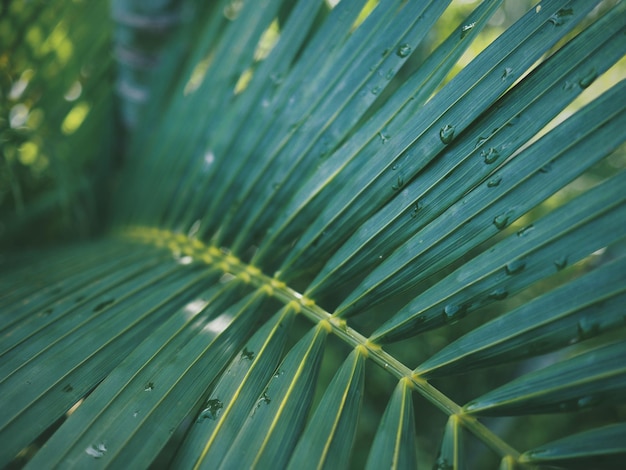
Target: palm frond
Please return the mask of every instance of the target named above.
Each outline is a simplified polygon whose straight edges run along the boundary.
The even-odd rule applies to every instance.
[[[6,405],[0,411],[0,463],[28,467],[322,468],[367,467],[459,469],[535,465],[618,467],[626,452],[619,408],[624,402],[624,329],[626,212],[623,161],[626,120],[622,58],[625,53],[626,6],[623,1],[553,0],[534,4],[462,68],[458,65],[508,2],[487,0],[449,21],[450,1],[263,1],[165,2],[153,8],[119,0],[113,2],[118,79],[109,81],[108,28],[97,28],[103,11],[54,1],[39,12],[28,4],[8,9],[17,26],[8,34],[16,51],[30,23],[54,31],[56,14],[63,11],[67,42],[75,47],[65,75],[52,81],[59,54],[28,58],[17,53],[13,69],[36,63],[38,71],[26,90],[46,89],[45,97],[33,102],[52,113],[47,129],[69,115],[75,105],[58,100],[87,64],[96,78],[80,77],[89,115],[70,132],[27,131],[28,138],[58,152],[60,170],[69,180],[107,152],[91,151],[90,140],[110,136],[108,98],[117,90],[125,130],[117,129],[125,154],[102,237],[65,246],[3,255],[0,291],[0,393]],[[8,236],[11,242],[59,200],[57,187],[23,203],[20,180],[11,180],[18,223]],[[604,73],[616,70],[622,75],[583,106],[570,106],[580,96],[588,96]],[[100,200],[105,191],[88,177],[65,200],[72,209],[90,187]],[[3,145],[16,153],[21,138],[3,129]],[[523,437],[507,429],[510,423],[543,431]],[[430,33],[448,21],[448,31],[437,44]],[[110,175],[110,161],[88,175]],[[6,159],[6,172],[17,169],[15,157]]]

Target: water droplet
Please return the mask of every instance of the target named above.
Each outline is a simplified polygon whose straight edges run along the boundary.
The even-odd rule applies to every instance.
[[[491,147],[489,149],[481,151],[481,155],[483,158],[485,163],[487,164],[491,164],[495,162],[500,157],[499,153],[495,148]]]
[[[384,132],[385,131],[380,131],[378,134],[383,144],[387,142],[390,139],[390,135]]]
[[[417,214],[421,207],[421,206],[419,201],[413,205],[410,215],[411,218],[415,218],[417,215]]]
[[[584,89],[590,86],[596,78],[597,78],[598,74],[595,68],[593,68],[579,80],[579,86],[583,89]]]
[[[261,406],[261,404],[265,404],[268,405],[271,401],[266,392],[262,392],[264,393],[259,398],[257,402],[257,408]]]
[[[531,224],[517,231],[517,236],[520,237],[524,237],[534,230],[534,226]]]
[[[508,291],[504,288],[502,287],[498,287],[489,293],[488,296],[490,299],[497,300],[501,300],[505,299],[508,295]]]
[[[517,114],[512,118],[505,124],[507,127],[511,127],[517,124],[521,119],[521,114]],[[496,131],[494,128],[494,132]]]
[[[389,80],[394,77],[395,71],[392,69],[390,69],[385,76],[386,79]]]
[[[580,410],[582,408],[587,408],[599,404],[600,400],[596,397],[592,396],[584,396],[586,397],[581,397],[577,402],[577,406]]]
[[[284,77],[279,73],[272,73],[269,78],[273,83],[276,86],[280,85],[283,81]]]
[[[93,308],[93,312],[97,312],[102,310],[114,303],[115,299],[108,299],[100,303]]]
[[[461,29],[461,39],[462,39],[475,27],[476,23],[475,22],[464,25],[463,25]]]
[[[594,319],[590,319],[587,317],[583,317],[578,321],[577,326],[578,340],[581,341],[590,338],[599,334],[600,332],[600,326]]]
[[[153,391],[154,389],[154,384],[153,382],[149,382],[144,388],[144,391],[149,392]]]
[[[223,403],[218,399],[211,399],[207,401],[205,409],[203,409],[198,418],[198,422],[199,421],[206,419],[216,420],[219,415],[220,410],[223,408]]]
[[[370,90],[373,95],[377,95],[381,91],[381,87],[379,86],[376,86]]]
[[[210,149],[206,151],[206,152],[203,156],[203,171],[207,171],[209,167],[213,164],[215,160],[215,156],[212,150]]]
[[[539,172],[544,173],[544,174],[549,173],[552,169],[552,162],[550,162],[548,163],[539,169]]]
[[[392,170],[394,170],[394,171],[398,169],[399,165],[398,163],[394,163],[392,166]]]
[[[520,259],[512,261],[505,266],[505,270],[507,274],[512,275],[517,274],[524,270],[526,266],[526,261],[522,259]]]
[[[440,129],[440,133],[439,133],[442,143],[447,145],[448,144],[453,140],[455,130],[454,126],[450,125],[446,125]]]
[[[494,176],[488,180],[487,185],[487,187],[491,188],[496,187],[499,185],[502,179],[503,178],[499,175],[496,175]]]
[[[513,69],[509,67],[506,67],[504,70],[502,75],[501,78],[502,81],[506,80],[507,77],[512,73]]]
[[[561,256],[554,260],[554,264],[559,272],[561,270],[563,269],[567,266],[568,262],[568,261],[566,256]]]
[[[453,470],[454,466],[450,463],[449,463],[447,459],[439,456],[433,467],[433,470]]]
[[[548,21],[556,26],[560,26],[566,23],[573,15],[573,8],[563,8],[558,11],[551,16]]]
[[[246,348],[244,347],[243,351],[241,353],[240,357],[243,359],[252,360],[254,357],[254,352],[250,351]]]
[[[135,410],[133,413],[133,417],[135,418],[138,417],[139,413],[139,410]]]
[[[501,214],[497,216],[493,219],[493,223],[497,229],[501,230],[505,228],[508,225],[510,217],[508,213],[504,213],[506,214]]]
[[[535,12],[538,13],[541,11],[542,7],[541,5],[537,5],[535,9]]]
[[[405,43],[398,46],[396,53],[399,57],[404,58],[408,56],[412,51],[412,49],[410,45]]]
[[[477,148],[483,145],[488,139],[488,138],[481,136],[480,136],[477,141],[474,148],[476,149]]]
[[[403,175],[401,174],[399,174],[397,178],[396,184],[392,185],[392,189],[396,191],[402,188],[404,184]]]
[[[107,451],[107,449],[106,445],[102,442],[98,444],[89,446],[85,450],[85,452],[92,457],[98,459],[104,456],[104,455]]]
[[[565,81],[565,82],[562,87],[562,88],[564,91],[568,91],[574,88],[575,88],[576,84],[574,82],[570,81]]]
[[[284,375],[284,370],[280,369],[277,369],[274,374],[273,376],[274,378],[278,378],[283,375]]]
[[[444,319],[447,323],[452,323],[456,322],[463,317],[467,310],[467,305],[461,305],[449,304],[444,307],[443,315]]]
[[[69,384],[67,385],[63,388],[63,392],[69,393],[69,392],[73,391],[73,387]]]

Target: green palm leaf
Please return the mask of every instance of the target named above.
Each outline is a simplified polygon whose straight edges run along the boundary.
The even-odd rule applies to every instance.
[[[250,1],[112,2],[113,29],[102,23],[105,7],[57,1],[22,2],[0,7],[0,35],[11,53],[0,55],[0,119],[2,240],[7,249],[0,260],[0,461],[9,468],[160,467],[189,468],[417,468],[457,469],[552,465],[581,468],[617,468],[624,456],[624,331],[626,208],[624,67],[626,3],[618,1],[553,0],[536,3],[486,0],[475,6],[432,0]],[[40,233],[53,246],[29,248]],[[111,95],[117,94],[117,124],[113,125]]]

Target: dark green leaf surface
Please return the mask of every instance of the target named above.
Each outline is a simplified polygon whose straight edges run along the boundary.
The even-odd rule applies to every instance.
[[[620,423],[606,426],[575,434],[539,447],[524,453],[521,457],[521,462],[550,465],[561,465],[573,468],[588,468],[601,466],[603,468],[622,468],[626,454],[626,423]]]
[[[411,389],[406,380],[403,379],[399,382],[394,391],[381,420],[368,457],[366,468],[370,469],[391,468],[389,469],[417,468],[415,425],[415,419],[412,400]]]
[[[467,404],[464,408],[467,412],[477,415],[491,415],[502,416],[520,414],[542,413],[579,410],[603,404],[622,403],[625,397],[626,383],[626,365],[623,358],[626,353],[626,343],[620,342],[592,350],[519,378]]]
[[[505,296],[558,269],[553,262],[564,257],[572,264],[596,250],[623,237],[623,196],[617,188],[623,187],[625,175],[619,174],[602,186],[593,189],[502,241],[466,264],[412,301],[374,334],[374,338],[387,341],[458,320],[470,311],[497,299],[498,295],[488,296],[497,289]],[[560,158],[554,160],[550,158],[534,163],[534,168],[523,168],[534,159],[518,158],[500,172],[503,187],[490,188],[488,182],[479,188],[450,210],[452,220],[446,221],[451,225],[459,212],[465,225],[459,232],[483,232],[486,236],[493,235],[534,205],[533,197],[571,180],[579,171],[577,164],[584,167],[607,153],[625,137],[611,126],[619,120],[614,119]],[[462,214],[473,207],[475,201],[485,201],[479,194],[492,188],[504,196],[496,205],[483,213],[468,220]],[[536,155],[544,154],[551,141],[552,132],[528,150]],[[529,176],[521,182],[519,192],[513,191],[507,195],[505,182],[523,178],[525,173]],[[370,277],[377,280],[366,281],[360,291],[368,291],[379,279],[388,275],[374,272]],[[428,260],[433,264],[433,249],[429,251],[410,267],[415,270]],[[430,240],[438,241],[439,232],[431,225],[430,235],[417,245],[428,245]],[[404,251],[398,250],[393,257],[406,260],[408,247]],[[541,163],[550,163],[550,172],[541,171]],[[577,124],[582,126],[588,122],[581,115]],[[620,124],[626,124],[626,112],[619,115],[624,121]],[[443,256],[453,256],[449,248]],[[385,264],[378,269],[384,272]],[[589,160],[581,159],[584,154]]]
[[[566,3],[555,1],[545,5],[541,15],[529,13],[501,36],[475,60],[452,80],[411,118],[397,135],[383,143],[377,135],[376,159],[367,159],[371,152],[359,152],[359,158],[344,162],[344,155],[337,153],[330,157],[299,191],[283,212],[290,215],[302,205],[300,199],[314,199],[299,216],[298,222],[311,220],[280,269],[282,279],[288,280],[322,252],[334,251],[352,230],[397,193],[399,189],[448,145],[441,140],[440,134],[446,126],[453,126],[455,135],[460,135],[470,123],[486,109],[485,105],[495,100],[546,50],[568,31],[593,5],[588,2],[575,2],[577,7],[570,20],[557,27],[546,19]],[[401,162],[403,167],[401,180],[392,165]],[[515,49],[498,47],[503,42],[517,45]],[[507,67],[512,72],[502,81],[502,75]]]
[[[461,470],[465,468],[466,457],[463,450],[464,449],[462,432],[463,432],[457,416],[451,416],[446,425],[439,453],[433,469],[438,470],[445,470],[449,469],[456,470]]]
[[[626,258],[622,258],[597,269],[549,293],[534,299],[515,310],[501,316],[463,336],[428,359],[414,371],[421,375],[431,377],[470,371],[474,369],[545,353],[570,344],[593,337],[623,326],[624,322],[624,303],[626,299]]]
[[[211,468],[224,457],[252,409],[257,405],[267,383],[276,371],[293,316],[288,307],[279,312],[256,333],[233,360],[205,402],[191,429],[185,439],[174,461],[175,466],[183,468],[198,467]]]
[[[495,171],[498,166],[517,151],[522,144],[544,126],[572,99],[584,89],[574,85],[591,70],[605,70],[623,55],[626,49],[620,36],[623,25],[622,12],[614,10],[574,39],[502,97],[492,109],[438,157],[435,161],[406,186],[400,197],[394,199],[365,223],[335,254],[308,288],[309,295],[322,296],[327,292],[332,292],[352,278],[359,278],[386,259],[397,248],[441,214],[464,194],[485,178],[492,188],[502,182],[502,176]],[[485,155],[490,153],[488,149],[495,149],[498,157],[492,164],[485,164]]]
[[[313,397],[314,387],[320,364],[327,332],[325,328],[320,325],[309,332],[290,352],[278,368],[249,414],[219,468],[266,468],[271,466],[284,467],[287,463],[303,427]]]
[[[195,408],[196,401],[234,354],[256,323],[255,317],[245,314],[260,308],[264,297],[260,292],[251,294],[229,307],[232,295],[222,295],[219,289],[208,295],[208,300],[198,299],[186,305],[146,339],[123,361],[87,399],[29,464],[33,468],[48,465],[76,466],[93,465],[95,452],[101,451],[98,466],[132,465],[150,458],[160,451],[187,414]]]
[[[293,469],[305,468],[315,462],[316,468],[346,468],[348,464],[356,431],[363,393],[365,356],[358,350],[354,350],[344,362],[326,391],[312,418],[303,433],[289,462],[288,468]]]

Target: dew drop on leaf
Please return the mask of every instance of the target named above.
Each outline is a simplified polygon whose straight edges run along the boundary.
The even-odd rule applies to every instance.
[[[496,187],[499,185],[502,179],[500,175],[497,175],[488,180],[487,185],[487,187],[491,188]]]
[[[461,39],[462,39],[475,27],[476,23],[474,22],[467,24],[462,26],[461,31]]]
[[[442,143],[447,145],[448,144],[453,140],[454,136],[455,129],[454,126],[450,125],[446,125],[440,129],[440,133],[439,133]]]
[[[477,139],[477,141],[474,148],[476,149],[477,148],[483,145],[488,139],[488,138],[481,136]]]
[[[104,456],[104,455],[107,451],[107,448],[105,444],[101,442],[100,444],[88,446],[85,450],[85,452],[92,457],[98,459]]]
[[[512,275],[517,274],[524,270],[526,265],[526,261],[521,259],[519,259],[511,262],[506,265],[505,268],[507,274]]]
[[[534,226],[531,224],[527,226],[522,228],[523,229],[518,230],[517,235],[519,237],[524,237],[534,230]]]
[[[433,467],[433,470],[453,470],[454,466],[445,458],[439,457],[435,463]]]
[[[495,148],[491,147],[491,148],[481,151],[481,155],[483,158],[485,163],[487,164],[491,164],[495,162],[500,157],[499,153]]]
[[[501,214],[497,216],[493,219],[493,223],[496,228],[500,230],[505,229],[509,221],[509,217],[508,213],[504,213],[506,214]]]
[[[453,323],[457,321],[466,313],[467,307],[464,305],[449,304],[444,307],[443,315],[444,319],[447,323]]]
[[[412,49],[410,45],[405,43],[398,46],[396,53],[399,57],[404,58],[408,56],[411,53]]]
[[[266,392],[262,392],[264,393],[259,398],[257,402],[257,408],[264,404],[268,405],[271,401]]]
[[[564,91],[568,91],[575,88],[575,83],[570,81],[565,81],[565,82],[562,87],[562,88]]]
[[[153,382],[149,382],[144,388],[144,391],[149,392],[153,391],[154,389],[154,384]]]
[[[396,183],[397,184],[392,185],[392,189],[395,191],[396,191],[402,188],[404,184],[404,180],[402,174],[398,175]]]
[[[506,80],[512,72],[513,69],[510,67],[506,67],[504,70],[502,75],[501,78],[502,81]]]
[[[552,169],[552,162],[550,162],[548,163],[539,169],[540,172],[545,174],[550,172]]]
[[[205,409],[203,409],[199,416],[198,421],[206,419],[216,420],[219,415],[220,410],[223,408],[223,403],[218,399],[211,399],[207,401]]]
[[[370,90],[373,95],[378,95],[380,93],[381,89],[381,87],[380,86],[376,86]]]
[[[93,311],[96,312],[100,311],[104,309],[109,306],[115,302],[115,299],[109,299],[100,303],[93,308]]]
[[[244,347],[243,351],[241,353],[240,357],[243,359],[252,360],[254,357],[254,352],[250,351],[246,348]]]
[[[586,408],[597,405],[598,404],[600,400],[597,398],[593,396],[584,396],[586,397],[581,397],[577,402],[577,406],[579,409]]]
[[[554,264],[559,271],[563,269],[567,266],[567,257],[565,256],[561,256],[554,260]]]
[[[595,68],[592,68],[589,72],[582,77],[581,78],[578,83],[581,88],[584,89],[590,86],[597,77],[598,74]]]
[[[498,287],[490,292],[488,295],[489,298],[495,300],[501,300],[505,299],[508,295],[508,291],[506,289],[502,287]]]
[[[573,15],[573,8],[563,8],[558,11],[551,16],[548,21],[556,26],[560,26],[566,23]]]
[[[596,322],[586,317],[583,317],[578,321],[577,326],[578,340],[581,341],[592,337],[597,335],[600,331],[600,325]]]

